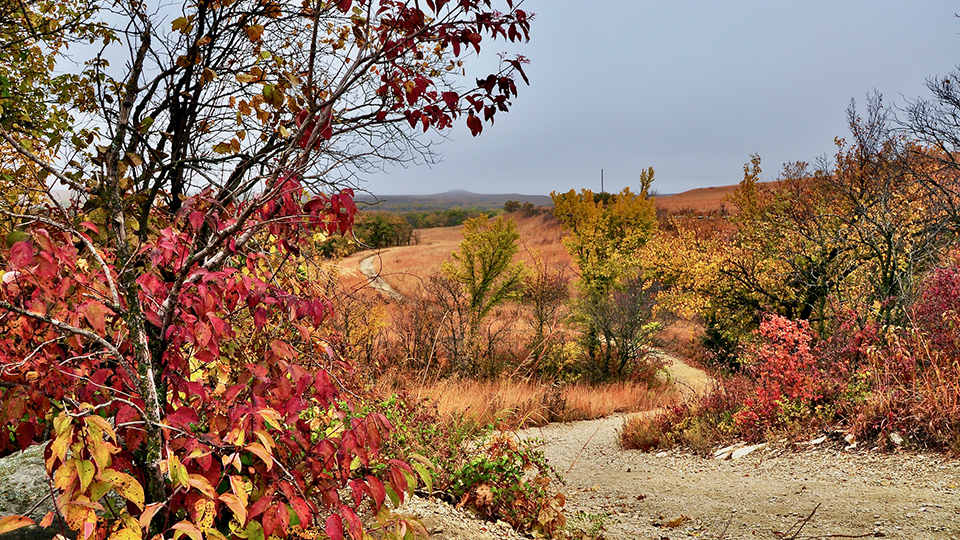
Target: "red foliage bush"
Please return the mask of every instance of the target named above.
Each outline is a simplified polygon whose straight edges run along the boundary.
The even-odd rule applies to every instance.
[[[938,269],[925,281],[918,299],[911,310],[914,326],[929,342],[931,347],[941,353],[954,358],[960,357],[960,267],[952,266],[951,267]]]
[[[748,437],[757,438],[780,422],[787,407],[809,408],[822,397],[821,390],[822,373],[816,362],[811,345],[815,336],[806,321],[792,321],[781,316],[771,316],[764,319],[755,334],[759,342],[748,350],[748,371],[754,380],[754,393],[743,402],[744,407],[734,417],[737,425]]]

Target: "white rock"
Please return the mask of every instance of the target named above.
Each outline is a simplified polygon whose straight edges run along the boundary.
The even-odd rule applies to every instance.
[[[664,457],[668,455],[668,453],[664,451],[660,451],[662,452],[657,453],[655,457],[660,458]]]
[[[822,443],[826,441],[828,437],[824,436],[811,440],[806,444],[813,445],[817,445]]]
[[[889,441],[896,446],[901,446],[904,442],[903,437],[899,434],[895,432],[891,432],[888,436]]]
[[[23,514],[35,506],[35,503],[49,495],[49,485],[43,459],[44,444],[37,444],[21,452],[10,455],[0,460],[0,516]],[[38,521],[49,511],[53,509],[52,500],[47,500],[29,516]]]
[[[724,454],[727,454],[740,447],[746,443],[741,442],[736,444],[725,447],[720,449],[715,452],[714,457],[719,459],[719,455],[720,456]]]
[[[731,459],[735,460],[744,457],[757,450],[768,445],[764,442],[763,444],[759,444],[745,447],[734,450],[731,455]]]

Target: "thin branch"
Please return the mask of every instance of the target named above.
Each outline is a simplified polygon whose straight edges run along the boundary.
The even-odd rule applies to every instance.
[[[49,173],[53,175],[65,185],[76,191],[87,194],[91,193],[89,189],[77,183],[52,167],[46,161],[41,159],[14,139],[6,130],[0,127],[0,138],[2,138],[16,150],[20,154],[38,165]]]
[[[86,338],[97,343],[109,351],[121,364],[127,371],[132,381],[137,379],[136,372],[132,368],[123,354],[111,343],[101,336],[89,331],[73,326],[51,317],[24,309],[4,301],[0,301],[0,308],[43,322],[52,326],[63,332]]]

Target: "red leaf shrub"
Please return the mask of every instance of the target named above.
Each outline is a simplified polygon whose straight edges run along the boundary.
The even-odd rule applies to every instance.
[[[747,353],[747,369],[754,379],[754,394],[745,399],[743,409],[735,414],[735,422],[747,437],[758,438],[782,422],[784,415],[802,414],[821,398],[822,373],[817,365],[811,346],[815,336],[806,321],[792,321],[781,316],[770,316],[765,318],[756,332],[757,342]],[[795,412],[787,410],[792,407],[801,409]]]

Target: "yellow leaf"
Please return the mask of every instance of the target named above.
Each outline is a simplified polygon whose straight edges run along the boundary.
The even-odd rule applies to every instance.
[[[126,159],[129,160],[131,166],[137,167],[141,166],[143,162],[142,158],[138,155],[133,153],[128,152],[126,155]],[[102,420],[104,418],[96,417]],[[106,428],[103,429],[106,431]]]
[[[254,433],[260,441],[263,446],[267,448],[273,448],[276,444],[270,434],[263,430],[255,430]]]
[[[205,83],[209,82],[217,78],[217,73],[213,70],[207,67],[205,67],[203,71],[202,78],[202,82]]]
[[[247,74],[238,74],[234,77],[236,77],[237,82],[244,83],[251,83],[257,81],[258,79],[257,75]]]
[[[232,151],[232,147],[229,142],[222,142],[213,146],[213,151],[218,154],[227,154]]]
[[[42,520],[39,525],[42,529],[50,526],[53,522],[55,516],[53,511],[49,511]]]
[[[33,520],[24,516],[7,516],[9,517],[0,518],[0,534],[2,534],[35,524]]]
[[[231,493],[224,493],[219,496],[220,502],[224,503],[232,510],[238,521],[242,525],[246,523],[247,515],[246,506],[240,503],[239,499]]]
[[[106,482],[98,481],[94,481],[90,487],[90,497],[92,501],[97,501],[113,488],[113,486]]]
[[[77,476],[76,464],[76,460],[69,460],[60,467],[57,470],[54,474],[54,487],[61,490],[66,490]]]
[[[185,466],[182,464],[177,456],[171,454],[167,464],[169,473],[169,477],[174,487],[177,487],[183,485],[189,485],[189,474]]]
[[[207,534],[213,527],[213,523],[216,516],[216,506],[214,501],[209,499],[199,499],[194,506],[196,513],[196,525],[199,530]],[[216,494],[214,492],[214,498],[216,498]]]
[[[250,443],[244,448],[259,457],[266,465],[268,471],[272,469],[273,463],[272,453],[269,450],[259,443]]]
[[[163,507],[163,503],[153,503],[146,506],[141,514],[139,518],[139,524],[142,529],[147,530],[149,526],[152,519],[159,509]]]
[[[63,435],[67,432],[68,428],[72,427],[72,422],[70,416],[65,413],[61,413],[54,420],[54,426],[56,435],[59,436]]]
[[[86,460],[80,460],[77,465],[77,468],[80,480],[80,491],[85,493],[94,476],[95,470],[93,462]]]
[[[242,478],[238,476],[230,476],[231,489],[238,499],[241,504],[245,507],[248,505],[248,496],[245,484]]]
[[[214,488],[207,478],[197,474],[190,474],[189,477],[188,482],[191,487],[196,489],[208,497],[215,499],[217,494]]]
[[[102,417],[94,415],[83,418],[87,425],[92,424],[98,427],[103,432],[110,436],[111,439],[115,441],[117,440],[116,434],[113,428],[107,420]],[[135,154],[127,153],[127,158],[131,160],[131,162],[138,166],[142,164],[142,159]]]
[[[126,527],[122,527],[117,530],[110,535],[108,540],[141,540],[141,536],[140,531]]]
[[[190,32],[191,26],[188,17],[180,17],[172,21],[172,31],[178,31],[183,34]]]
[[[134,503],[137,507],[143,509],[145,500],[142,486],[131,476],[125,473],[112,469],[108,469],[101,472],[101,479],[113,485],[113,489],[120,495],[129,501]]]
[[[270,423],[274,426],[282,426],[282,417],[279,412],[271,408],[264,407],[257,411],[257,414],[265,421]]]
[[[175,530],[174,537],[175,540],[185,534],[190,537],[191,540],[203,540],[202,534],[198,528],[188,521],[182,521],[171,528]]]

